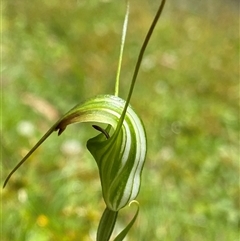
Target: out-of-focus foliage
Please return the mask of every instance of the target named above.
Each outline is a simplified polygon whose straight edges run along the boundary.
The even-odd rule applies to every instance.
[[[239,205],[239,124],[238,116],[239,78],[239,21],[237,1],[206,0],[188,5],[186,0],[179,3],[168,1],[161,19],[148,47],[131,103],[142,118],[147,129],[149,150],[143,177],[141,190],[138,200],[141,206],[139,218],[127,238],[132,241],[215,240],[221,241],[238,239]],[[33,145],[58,117],[79,102],[97,94],[112,94],[117,65],[121,30],[125,6],[114,1],[64,1],[11,0],[3,2],[2,33],[2,123],[1,127],[2,181],[11,169]],[[96,164],[84,147],[86,140],[97,133],[90,127],[86,130],[76,124],[60,137],[52,136],[13,177],[7,187],[1,191],[2,199],[2,241],[16,240],[29,241],[61,240],[66,241],[81,240],[85,241],[94,240],[97,225],[104,207]],[[120,96],[125,99],[133,70],[140,47],[155,12],[156,1],[140,1],[133,0],[131,6],[130,21],[122,66]],[[122,218],[118,227],[121,231],[121,222],[125,223],[131,219],[132,215],[124,211],[119,213]]]

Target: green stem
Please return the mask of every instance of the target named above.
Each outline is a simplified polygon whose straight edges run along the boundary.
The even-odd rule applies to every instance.
[[[106,207],[101,218],[98,228],[97,235],[97,241],[109,241],[110,238],[112,233],[117,219],[118,213],[118,212],[113,211]]]

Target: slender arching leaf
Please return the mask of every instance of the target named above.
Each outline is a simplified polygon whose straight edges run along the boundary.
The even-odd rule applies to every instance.
[[[118,235],[114,240],[115,241],[122,241],[126,236],[136,220],[139,213],[139,205],[137,201],[132,201],[129,205],[130,207],[132,203],[138,204],[137,205],[137,210],[134,216],[130,222]]]

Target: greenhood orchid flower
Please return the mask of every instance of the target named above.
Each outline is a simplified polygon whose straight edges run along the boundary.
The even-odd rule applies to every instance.
[[[89,140],[87,146],[89,150],[95,159],[98,165],[102,187],[103,197],[108,208],[114,211],[116,211],[125,206],[136,197],[139,191],[140,187],[141,174],[146,154],[146,137],[143,125],[140,119],[130,106],[128,108],[121,129],[118,128],[118,124],[125,102],[118,97],[112,96],[100,96],[94,101],[104,102],[107,107],[110,103],[112,107],[106,108],[105,118],[109,113],[115,117],[110,119],[112,123],[108,123],[115,129],[112,136],[106,139],[105,133],[103,133]],[[110,128],[107,128],[106,131],[107,133]]]
[[[102,216],[99,226],[97,236],[97,241],[108,241],[111,235],[120,209],[133,202],[139,193],[141,182],[141,175],[146,156],[147,144],[145,130],[142,122],[134,110],[129,104],[145,49],[156,24],[161,14],[165,1],[163,0],[154,19],[141,49],[134,72],[128,96],[126,102],[118,96],[119,70],[117,75],[115,95],[99,95],[76,106],[68,112],[54,124],[29,152],[17,165],[10,173],[4,183],[5,187],[11,176],[53,132],[57,131],[60,136],[69,124],[78,123],[93,122],[97,124],[92,126],[100,132],[98,135],[88,140],[87,147],[96,161],[99,170],[99,174],[101,182],[103,198],[106,204],[106,208]],[[117,241],[123,240],[129,230],[133,224],[138,214],[139,208],[138,208],[132,220],[122,232],[114,239]],[[120,53],[120,65],[122,57],[123,48],[126,32],[126,28],[129,10],[127,6],[127,13],[125,19],[123,30],[123,38]],[[100,123],[106,125],[106,128],[99,127]]]

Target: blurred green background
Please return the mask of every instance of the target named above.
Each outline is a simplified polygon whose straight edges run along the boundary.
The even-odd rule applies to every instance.
[[[240,219],[239,206],[239,41],[239,1],[199,0],[188,1],[167,1],[163,14],[147,49],[131,103],[144,121],[148,137],[148,154],[142,178],[142,188],[138,197],[141,207],[138,219],[126,240],[133,241],[170,241],[239,240],[238,224]],[[124,1],[96,0],[89,1],[79,0],[60,1],[54,0],[9,0],[2,2],[2,58],[1,155],[2,183],[9,172],[15,165],[58,118],[76,104],[98,94],[113,94],[125,7]],[[86,141],[97,133],[88,125],[71,125],[60,138],[54,133],[18,171],[12,178],[5,189],[1,191],[1,241],[89,241],[94,239],[98,223],[104,207],[96,164],[85,146]],[[121,75],[120,97],[126,98],[133,71],[139,50],[159,3],[152,0],[131,0],[131,10]],[[120,214],[116,229],[121,230],[134,214],[134,208],[126,208]]]

